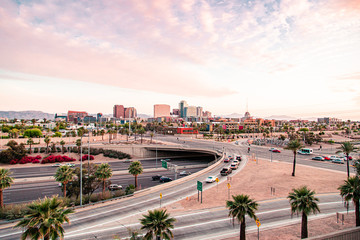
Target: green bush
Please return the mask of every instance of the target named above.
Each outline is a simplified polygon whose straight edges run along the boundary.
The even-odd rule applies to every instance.
[[[127,186],[125,190],[126,195],[133,194],[135,191],[135,186],[131,184]]]
[[[34,148],[34,153],[38,153],[39,152],[39,148]]]
[[[45,153],[46,152],[46,148],[45,147],[41,147],[40,149],[40,153]]]
[[[5,205],[3,209],[0,208],[0,218],[3,219],[12,220],[21,218],[30,213],[30,209],[28,208],[28,204],[8,204],[10,205]]]
[[[121,190],[116,190],[115,192],[114,190],[113,196],[114,198],[124,196],[125,195],[125,191]]]

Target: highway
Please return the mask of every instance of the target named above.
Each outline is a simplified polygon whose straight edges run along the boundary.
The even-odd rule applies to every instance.
[[[226,177],[221,177],[219,174],[220,169],[228,164],[219,161],[219,165],[198,177],[188,176],[178,182],[173,182],[162,184],[165,189],[156,187],[152,190],[146,189],[138,193],[133,197],[120,200],[108,205],[96,205],[96,208],[91,208],[75,213],[70,216],[71,221],[70,225],[65,224],[65,239],[110,239],[115,235],[122,237],[128,237],[127,227],[139,228],[138,220],[147,210],[159,207],[159,193],[163,194],[162,205],[171,206],[175,202],[197,193],[196,186],[197,181],[204,181],[206,177],[210,175],[219,177],[220,182],[226,181]],[[182,215],[174,215],[177,220],[174,231],[175,239],[218,239],[222,237],[238,235],[239,227],[237,222],[234,227],[227,216],[228,211],[223,207],[217,209],[197,211],[190,214]],[[258,213],[262,220],[262,226],[267,227],[271,227],[290,223],[301,220],[297,217],[291,217],[288,200],[284,199],[277,199],[269,201],[261,201]],[[228,155],[243,154],[244,159],[241,163],[239,171],[245,166],[246,162],[247,146],[224,143],[215,143],[203,140],[189,139],[180,139],[182,146],[220,150],[224,150]],[[320,203],[321,213],[317,216],[326,216],[326,214],[345,211],[343,203],[338,193],[334,194],[320,195]],[[346,171],[345,166],[309,160],[303,156],[298,156],[298,164],[322,167],[340,171]],[[12,229],[11,226],[4,226],[0,231],[0,239],[19,239],[20,233],[20,229]],[[273,160],[279,161],[292,162],[293,156],[290,151],[284,151],[277,155],[273,154]],[[250,154],[255,153],[258,157],[269,156],[268,148],[252,146]],[[168,136],[164,137],[157,136],[163,141],[180,142],[176,138]],[[248,230],[255,229],[254,222],[248,219],[247,222]],[[205,188],[216,186],[213,184],[204,184]]]

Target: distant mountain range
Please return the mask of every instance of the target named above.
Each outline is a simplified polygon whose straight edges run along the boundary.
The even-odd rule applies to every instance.
[[[54,118],[54,114],[47,113],[40,111],[0,111],[0,117],[11,119],[29,119],[27,120],[34,119],[43,119],[45,118],[49,120],[53,120]]]

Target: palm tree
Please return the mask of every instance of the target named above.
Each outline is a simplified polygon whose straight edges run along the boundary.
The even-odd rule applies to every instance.
[[[95,176],[99,179],[103,181],[103,190],[102,194],[104,197],[105,191],[105,184],[106,180],[110,178],[112,175],[112,171],[109,164],[107,163],[102,163],[97,169],[95,173]]]
[[[32,144],[34,144],[34,142],[30,136],[27,141],[27,143],[29,146],[29,153],[31,154],[32,153],[32,149],[31,148]]]
[[[154,136],[154,133],[152,132],[150,133],[151,141],[150,143],[152,143],[152,140]]]
[[[301,238],[306,238],[308,237],[307,220],[307,216],[312,212],[315,214],[320,211],[319,207],[318,207],[317,203],[319,199],[315,197],[315,191],[313,191],[309,189],[305,186],[304,186],[297,189],[293,189],[289,194],[287,198],[289,199],[291,207],[291,210],[292,214],[295,213],[302,212],[301,234]]]
[[[64,229],[61,225],[65,222],[70,223],[68,216],[68,214],[75,212],[71,209],[67,209],[62,206],[62,201],[59,200],[57,196],[51,198],[46,197],[42,200],[36,201],[30,204],[28,207],[30,209],[30,213],[23,218],[15,227],[20,227],[25,229],[20,238],[24,240],[28,238],[39,240],[38,239],[50,240],[51,239],[64,239]]]
[[[66,166],[60,166],[57,170],[54,176],[55,180],[61,183],[62,183],[63,189],[64,198],[66,198],[66,184],[70,181],[71,181],[74,175],[74,171],[70,167],[65,165]]]
[[[64,154],[64,148],[65,150],[64,145],[66,144],[64,140],[62,140],[61,139],[60,144],[62,147],[62,154]]]
[[[335,152],[337,153],[341,153],[341,152],[345,154],[346,155],[347,163],[347,174],[348,178],[350,177],[349,166],[349,154],[352,152],[356,152],[356,149],[352,143],[347,141],[348,142],[345,142],[341,143],[340,148],[342,150]]]
[[[143,229],[147,230],[147,231],[144,237],[145,240],[152,240],[154,235],[155,236],[157,240],[164,239],[169,239],[173,238],[173,234],[170,229],[174,229],[174,225],[173,223],[177,220],[174,218],[170,217],[169,213],[168,215],[166,208],[165,210],[159,210],[155,209],[154,211],[149,210],[147,215],[143,215],[144,218],[140,219],[140,222],[142,226],[141,229]]]
[[[82,139],[77,139],[76,141],[76,145],[78,148],[78,153],[80,154],[82,142]]]
[[[344,184],[339,187],[338,190],[340,190],[340,195],[345,198],[346,201],[353,200],[355,207],[356,226],[360,226],[360,220],[359,211],[360,203],[359,205],[360,193],[360,180],[358,176],[353,176],[355,177],[350,177],[346,180],[345,180]]]
[[[297,140],[293,140],[288,143],[288,145],[284,148],[292,151],[293,151],[294,157],[293,165],[293,169],[292,176],[295,176],[296,157],[297,151],[303,147],[299,141]]]
[[[3,191],[5,188],[9,188],[13,182],[13,178],[9,176],[11,173],[8,169],[0,168],[0,205],[2,209],[4,205],[3,200]]]
[[[51,141],[50,137],[48,136],[46,136],[44,140],[44,141],[46,144],[46,154],[48,154],[48,147]]]
[[[232,195],[233,201],[228,200],[227,202],[226,200],[226,207],[229,208],[229,216],[233,216],[231,217],[236,218],[240,224],[240,240],[245,240],[246,236],[245,232],[246,228],[245,216],[247,215],[255,220],[257,219],[257,218],[255,214],[256,209],[257,211],[258,203],[252,199],[250,199],[250,196],[241,194],[243,195],[239,195],[233,196]]]
[[[141,162],[139,161],[136,161],[132,162],[128,169],[130,174],[132,174],[135,178],[135,188],[137,188],[138,184],[137,179],[138,175],[142,173],[143,172],[143,168]]]
[[[141,139],[141,145],[143,142],[143,135],[145,132],[145,130],[142,126],[138,131],[139,135],[140,133]]]

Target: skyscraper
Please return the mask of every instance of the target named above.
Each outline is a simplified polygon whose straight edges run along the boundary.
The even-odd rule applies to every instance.
[[[203,116],[202,112],[203,114],[203,107],[198,106],[196,109],[197,109],[197,114],[196,112],[197,117],[202,117]]]
[[[183,118],[187,117],[186,116],[185,108],[189,106],[188,105],[186,101],[183,100],[179,103],[179,107],[180,113],[179,117]]]
[[[170,115],[170,105],[162,104],[158,104],[154,105],[154,118],[163,117],[169,117]]]
[[[125,110],[123,105],[114,105],[113,112],[113,117],[118,118],[125,118]]]
[[[125,108],[125,118],[136,118],[137,116],[137,112],[135,108],[133,107],[128,107],[130,108]]]

